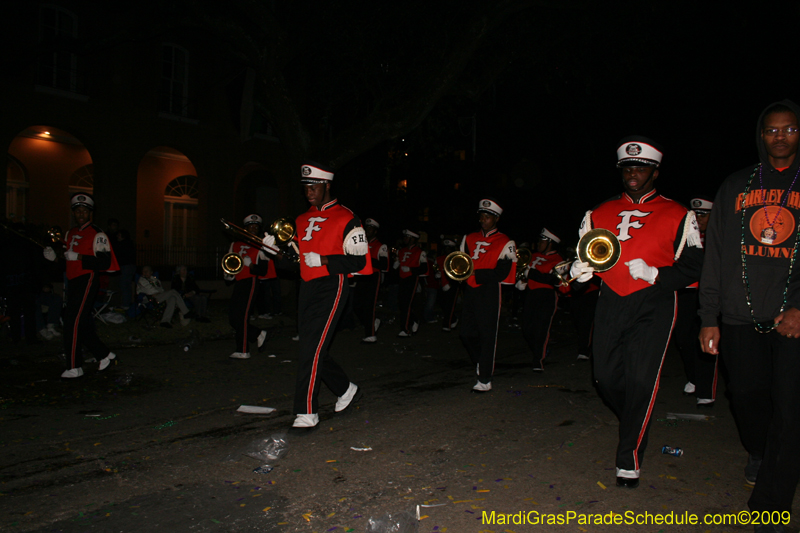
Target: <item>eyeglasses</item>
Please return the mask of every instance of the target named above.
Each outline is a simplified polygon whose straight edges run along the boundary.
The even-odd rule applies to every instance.
[[[784,128],[764,128],[763,131],[764,135],[771,136],[777,135],[778,133],[782,133],[788,136],[792,136],[796,134],[800,131],[800,128],[796,127],[788,127]]]

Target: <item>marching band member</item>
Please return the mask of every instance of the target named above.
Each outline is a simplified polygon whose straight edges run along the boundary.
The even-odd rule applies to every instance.
[[[389,263],[388,247],[377,238],[377,234],[380,227],[379,223],[371,218],[366,218],[364,228],[368,243],[370,261],[372,265],[373,273],[369,275],[358,275],[354,295],[354,312],[365,329],[365,336],[361,343],[374,343],[378,340],[376,334],[381,321],[376,316],[376,310],[382,274],[388,271]]]
[[[229,323],[235,332],[235,351],[229,357],[235,359],[247,359],[251,357],[248,347],[249,342],[256,341],[258,349],[262,347],[267,337],[267,331],[249,324],[249,318],[257,293],[259,277],[267,274],[269,260],[264,251],[250,243],[239,240],[230,244],[229,253],[236,253],[242,258],[243,268],[233,276],[225,275],[227,281],[234,281],[233,289],[229,309]],[[257,237],[261,233],[262,218],[256,214],[251,214],[244,218],[244,229],[249,233]]]
[[[427,274],[427,254],[418,244],[419,234],[406,228],[403,232],[403,247],[398,251],[398,255],[393,267],[399,274],[398,302],[400,313],[400,322],[403,329],[398,333],[398,337],[408,337],[417,332],[419,324],[413,309],[413,301],[417,291],[419,278]]]
[[[657,194],[654,183],[659,174],[662,153],[652,140],[637,136],[622,140],[617,151],[624,192],[586,213],[579,232],[580,237],[592,228],[603,228],[615,234],[621,247],[620,261],[610,269],[598,274],[603,280],[595,317],[593,367],[597,390],[619,419],[619,441],[616,454],[616,483],[618,487],[635,488],[639,485],[640,468],[645,449],[662,366],[674,323],[676,301],[676,290],[698,280],[702,263],[702,248],[694,214],[675,202]],[[591,279],[594,269],[589,263],[578,260],[571,266],[571,276],[581,284]]]
[[[478,380],[472,391],[481,393],[490,391],[495,361],[497,335],[502,298],[501,291],[501,283],[512,283],[515,276],[516,251],[514,241],[498,230],[497,225],[503,210],[496,200],[489,198],[480,200],[478,207],[480,231],[469,234],[462,239],[460,250],[468,254],[472,259],[474,271],[462,284],[464,291],[460,336],[473,364],[477,366]]]
[[[77,378],[83,376],[83,362],[82,345],[87,347],[92,354],[99,362],[99,370],[104,370],[116,356],[100,339],[96,333],[92,311],[99,289],[99,272],[117,272],[119,268],[106,234],[92,223],[94,201],[91,195],[84,193],[76,193],[71,196],[70,205],[77,225],[67,232],[64,239],[66,250],[64,255],[66,260],[67,294],[67,303],[64,315],[64,343],[67,368],[62,374],[61,378]],[[47,246],[44,250],[44,257],[52,262],[56,259],[54,250]]]
[[[301,284],[298,305],[299,343],[299,357],[294,405],[295,420],[291,432],[305,433],[319,426],[318,399],[320,383],[324,382],[337,397],[335,412],[342,412],[362,397],[361,389],[350,381],[346,373],[329,354],[329,348],[349,291],[347,276],[356,273],[367,275],[372,274],[372,265],[369,261],[369,248],[365,232],[358,217],[331,195],[333,171],[317,163],[308,162],[301,165],[301,180],[306,198],[311,205],[310,209],[298,217],[296,224],[300,258]]]
[[[561,279],[553,273],[554,266],[563,261],[563,257],[556,251],[556,245],[561,242],[559,238],[545,227],[541,232],[530,262],[522,279],[517,283],[517,287],[525,291],[525,300],[523,309],[522,332],[529,347],[533,353],[534,360],[533,371],[543,372],[543,367],[551,325],[557,309]]]

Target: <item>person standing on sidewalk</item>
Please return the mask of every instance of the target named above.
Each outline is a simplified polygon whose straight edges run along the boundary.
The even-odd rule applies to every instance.
[[[662,150],[653,141],[641,136],[632,136],[622,140],[617,150],[618,163],[624,188],[623,193],[602,203],[592,211],[587,211],[579,232],[581,238],[589,229],[600,228],[611,231],[619,241],[620,251],[619,263],[599,274],[603,281],[595,318],[593,366],[596,387],[600,395],[608,404],[619,420],[619,439],[616,455],[616,483],[618,487],[635,488],[639,486],[640,469],[645,450],[663,362],[673,329],[677,302],[675,291],[699,279],[703,259],[702,246],[694,214],[681,205],[658,194],[655,185],[662,159]],[[578,260],[572,264],[570,276],[580,283],[589,282],[595,270],[588,263]]]
[[[306,433],[319,427],[318,400],[319,388],[322,381],[337,397],[335,412],[342,412],[362,397],[361,389],[350,381],[346,373],[329,354],[329,349],[349,291],[348,276],[352,274],[368,275],[372,274],[367,237],[359,219],[352,211],[340,204],[331,191],[334,174],[332,170],[318,163],[308,162],[301,165],[301,180],[306,198],[311,205],[310,209],[297,218],[296,224],[300,258],[301,283],[298,305],[299,357],[294,404],[295,419],[290,433]]]
[[[95,202],[90,194],[76,193],[71,196],[70,205],[77,225],[67,232],[64,238],[67,282],[66,291],[67,304],[64,313],[64,344],[67,369],[61,374],[62,378],[71,379],[81,377],[83,373],[82,365],[83,361],[82,346],[86,346],[99,363],[99,370],[104,370],[116,356],[99,338],[94,327],[92,312],[99,288],[99,272],[116,272],[119,267],[110,245],[107,235],[91,222]],[[46,259],[54,262],[57,256],[51,247],[46,247],[43,252]]]
[[[699,290],[701,329],[699,339],[704,353],[721,356],[725,369],[732,410],[743,446],[749,455],[744,474],[747,482],[755,485],[748,503],[752,511],[790,511],[800,475],[800,455],[796,452],[800,438],[800,274],[800,265],[796,265],[800,214],[800,159],[797,155],[800,138],[800,108],[793,101],[785,100],[769,105],[758,119],[756,139],[759,162],[728,176],[717,193],[707,231],[705,261]],[[755,531],[783,532],[785,528],[777,523],[755,526]]]

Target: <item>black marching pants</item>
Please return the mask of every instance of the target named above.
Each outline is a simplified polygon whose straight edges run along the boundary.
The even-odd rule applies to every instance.
[[[418,321],[413,310],[413,301],[416,294],[419,278],[418,276],[413,275],[407,278],[401,278],[398,284],[398,290],[399,322],[403,330],[408,333],[412,333],[412,325]]]
[[[446,291],[440,289],[439,301],[443,314],[442,328],[450,328],[457,319],[455,311],[456,309],[457,296],[460,289],[460,283],[454,281],[450,281],[450,289]]]
[[[800,439],[800,349],[800,339],[787,339],[774,331],[766,334],[757,333],[752,325],[726,325],[721,326],[720,351],[731,402],[731,407],[744,448],[751,454],[763,458],[755,486],[748,503],[752,511],[791,511],[793,498],[800,476],[800,455],[797,450]]]
[[[627,471],[621,477],[638,477],[641,463],[647,445],[649,425],[657,394],[662,366],[673,328],[676,308],[676,294],[672,291],[666,291],[655,285],[623,297],[618,295],[604,285],[601,290],[596,311],[594,338],[593,371],[599,393],[619,419],[619,440],[616,459],[616,468]]]
[[[346,276],[340,274],[317,278],[307,282],[301,282],[298,306],[299,330],[299,356],[294,405],[294,414],[318,414],[318,398],[320,383],[324,382],[334,395],[340,397],[348,390],[350,381],[342,368],[329,356],[329,349],[350,288]]]
[[[248,346],[249,342],[255,342],[262,331],[260,328],[253,326],[249,324],[249,317],[258,293],[258,279],[254,277],[239,280],[234,283],[229,309],[229,323],[235,331],[234,337],[236,345],[235,350],[242,353],[248,353]]]
[[[674,341],[682,359],[688,380],[696,386],[695,397],[706,399],[716,399],[717,369],[717,356],[701,352],[698,338],[700,329],[700,318],[697,314],[698,306],[698,289],[687,288],[678,291],[678,309],[675,326]]]
[[[479,365],[479,382],[488,383],[492,381],[495,362],[497,334],[502,299],[501,292],[501,285],[498,283],[482,285],[476,288],[463,283],[464,294],[459,336],[466,349],[473,364]]]
[[[578,353],[583,355],[592,356],[592,343],[595,318],[595,314],[599,292],[597,289],[592,291],[573,294],[571,297],[571,302],[570,313],[577,332],[578,348]]]
[[[546,356],[546,351],[551,325],[557,309],[558,294],[555,290],[548,288],[533,289],[527,288],[525,292],[525,297],[522,318],[522,328],[523,336],[533,354],[534,367],[542,367]]]
[[[64,315],[64,332],[63,337],[67,369],[80,368],[83,363],[82,346],[86,346],[93,356],[98,360],[105,358],[111,352],[97,335],[92,312],[99,288],[99,276],[95,273],[89,273],[67,281],[67,302]]]
[[[373,272],[373,274],[365,276],[355,276],[356,282],[353,306],[354,306],[354,312],[364,328],[366,337],[375,336],[375,330],[376,308],[380,284],[380,272]]]

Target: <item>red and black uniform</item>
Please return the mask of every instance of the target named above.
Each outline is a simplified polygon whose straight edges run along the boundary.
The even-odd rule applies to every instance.
[[[599,293],[600,279],[594,278],[589,282],[585,283],[579,290],[571,285],[568,294],[570,315],[577,332],[578,350],[578,354],[591,358],[593,351],[593,335],[595,318],[595,314]]]
[[[100,287],[99,272],[115,272],[120,270],[106,234],[98,227],[88,222],[81,226],[70,229],[64,237],[66,251],[80,254],[80,260],[66,261],[67,299],[64,317],[64,344],[66,361],[68,369],[80,368],[83,364],[82,345],[86,347],[98,361],[106,357],[111,352],[98,337],[93,323],[92,310]]]
[[[359,219],[354,213],[334,199],[318,208],[314,206],[296,219],[297,237],[300,255],[301,283],[298,304],[299,338],[299,359],[294,406],[294,414],[314,414],[318,412],[318,395],[320,382],[324,382],[335,396],[340,397],[349,389],[350,381],[342,368],[330,356],[328,351],[349,291],[347,276],[357,272],[363,275],[372,274],[372,265],[368,260],[368,248],[365,234]],[[327,257],[328,264],[317,267],[309,267],[303,260],[303,254],[313,252]]]
[[[564,259],[556,250],[545,253],[533,252],[529,267],[522,320],[522,333],[533,354],[535,368],[542,368],[546,355],[546,350],[552,321],[557,309],[559,293],[557,289],[561,280],[552,272],[555,266]]]
[[[440,284],[439,301],[443,313],[442,328],[449,331],[458,320],[455,313],[457,296],[461,284],[451,279],[445,275],[444,266],[446,255],[442,254],[436,258],[437,271],[440,276],[438,280]]]
[[[398,252],[398,274],[399,278],[398,297],[398,303],[400,315],[399,321],[405,334],[411,334],[415,324],[419,324],[413,309],[413,302],[419,282],[419,278],[427,275],[428,268],[426,252],[418,245],[414,244],[401,248]]]
[[[495,361],[497,334],[502,300],[501,291],[501,283],[513,283],[515,276],[516,251],[514,241],[495,228],[484,234],[482,230],[465,236],[461,243],[460,250],[470,255],[473,262],[474,272],[462,285],[464,292],[460,332],[460,336],[473,364],[479,365],[479,373],[478,380],[482,383],[491,383]]]
[[[613,268],[597,274],[603,281],[595,316],[593,369],[598,391],[619,418],[619,441],[616,460],[617,477],[638,478],[642,458],[646,447],[650,420],[658,388],[662,365],[673,328],[677,300],[675,291],[697,280],[702,266],[702,250],[694,215],[681,205],[658,194],[654,189],[636,201],[626,193],[607,201],[588,213],[582,225],[581,234],[590,228],[604,228],[615,234],[620,242],[622,256]],[[642,279],[634,280],[626,263],[640,257],[649,266],[658,268],[658,280],[652,285]]]
[[[250,265],[244,267],[235,275],[233,289],[229,309],[229,323],[235,330],[236,353],[248,353],[248,344],[257,340],[262,331],[259,327],[249,325],[249,317],[257,295],[259,276],[266,275],[270,261],[260,249],[244,242],[237,241],[230,244],[229,253],[236,253],[244,260],[247,256],[250,260]]]
[[[365,337],[375,336],[375,329],[376,309],[382,273],[388,272],[389,265],[388,246],[374,238],[368,242],[369,256],[373,272],[369,275],[358,275],[355,288],[354,301],[354,312],[365,329]]]

